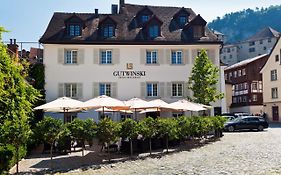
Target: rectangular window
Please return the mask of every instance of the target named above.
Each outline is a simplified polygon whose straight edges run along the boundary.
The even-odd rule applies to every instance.
[[[153,25],[149,27],[149,35],[151,38],[155,38],[159,36],[159,29],[158,25]]]
[[[263,40],[260,40],[259,43],[262,44],[263,44]]]
[[[271,70],[271,81],[276,81],[277,79],[277,70],[275,69],[276,70]]]
[[[173,58],[171,58],[172,64],[182,64],[182,51],[172,51],[171,53],[171,57]]]
[[[104,34],[103,32],[104,37],[109,38],[114,36],[114,27],[112,25],[108,25],[104,27]]]
[[[78,51],[76,50],[65,50],[65,58],[64,63],[67,64],[77,64],[77,59]]]
[[[272,99],[277,99],[278,97],[278,88],[276,87],[271,89]]]
[[[243,76],[246,75],[246,69],[244,67],[242,70],[242,74]]]
[[[148,21],[149,20],[149,16],[147,15],[142,15],[141,18],[141,20],[143,23]]]
[[[271,43],[271,38],[268,38],[268,43]]]
[[[279,55],[275,55],[275,62],[279,62]]]
[[[229,48],[227,48],[227,53],[230,53],[231,51],[231,49]]]
[[[111,84],[107,83],[101,83],[99,86],[99,93],[100,95],[104,95],[111,96]]]
[[[147,86],[147,96],[150,97],[157,97],[158,95],[158,84],[156,83],[148,83]]]
[[[186,16],[179,16],[179,22],[181,26],[185,25],[187,21],[187,20]]]
[[[64,88],[65,96],[68,97],[72,98],[76,98],[78,97],[77,84],[75,83],[66,83],[64,84]]]
[[[257,95],[255,94],[252,95],[252,100],[253,102],[257,101]]]
[[[203,27],[201,26],[193,26],[193,34],[195,38],[201,38],[203,35]]]
[[[101,58],[100,63],[103,64],[112,64],[112,51],[110,50],[102,50],[101,53]]]
[[[230,80],[232,76],[232,72],[230,72],[229,74],[229,78]]]
[[[255,44],[254,40],[253,42],[249,42],[249,46],[251,46],[255,45]]]
[[[243,96],[242,101],[243,102],[247,102],[247,96]]]
[[[181,83],[173,83],[172,86],[172,96],[175,97],[182,97],[183,95],[183,84]]]
[[[233,103],[237,103],[237,97],[233,97],[233,101],[232,99]]]
[[[225,80],[228,80],[228,74],[226,72],[225,76]]]
[[[81,29],[80,25],[69,25],[69,35],[72,36],[80,36],[81,34]]]
[[[248,85],[246,81],[244,84],[244,90],[247,90],[248,89]]]
[[[257,82],[253,82],[251,85],[252,92],[257,92],[258,90],[258,83]]]
[[[240,70],[238,70],[238,76],[239,78],[242,74],[242,71]]]
[[[255,48],[249,48],[249,52],[255,52]]]
[[[157,57],[157,51],[147,51],[146,54],[146,64],[157,64],[158,62],[158,58],[157,60],[158,55]]]
[[[234,71],[234,78],[238,77],[237,76],[237,71]]]

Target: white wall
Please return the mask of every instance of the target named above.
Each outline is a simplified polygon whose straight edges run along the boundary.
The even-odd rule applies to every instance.
[[[127,100],[134,97],[142,97],[141,88],[141,83],[146,82],[155,82],[164,83],[164,93],[160,98],[170,103],[177,100],[180,98],[173,98],[167,95],[170,89],[167,85],[168,82],[176,81],[187,82],[193,66],[194,57],[196,56],[197,50],[204,48],[208,50],[209,55],[215,65],[219,66],[219,45],[166,45],[162,46],[142,45],[100,45],[96,46],[92,45],[70,45],[48,44],[44,44],[45,81],[46,97],[47,102],[51,101],[57,98],[59,93],[58,86],[59,83],[82,83],[83,95],[79,100],[84,101],[94,97],[93,90],[93,82],[113,82],[117,83],[117,98],[121,100]],[[81,49],[83,52],[83,61],[78,65],[69,65],[59,64],[58,61],[59,49]],[[119,60],[112,65],[105,65],[93,64],[98,54],[98,49],[114,49],[118,50]],[[146,76],[136,79],[122,79],[113,76],[113,71],[126,71],[126,63],[133,63],[133,70],[138,71],[146,71]],[[170,65],[167,59],[170,49],[180,50],[184,50],[187,64],[183,65]],[[142,63],[141,59],[146,59],[142,52],[147,49],[160,49],[162,54],[158,53],[158,58],[161,60],[159,65],[146,65]],[[213,104],[215,106],[221,106],[221,100]],[[220,83],[224,81],[220,80],[219,84],[217,85],[218,89],[225,89],[220,87]],[[186,92],[186,94],[190,94],[190,92]]]

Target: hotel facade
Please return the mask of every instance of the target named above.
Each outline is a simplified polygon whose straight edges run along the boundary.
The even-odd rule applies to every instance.
[[[92,13],[54,13],[54,14],[45,32],[40,41],[44,46],[44,53],[46,101],[48,102],[62,96],[66,96],[80,100],[85,101],[100,95],[107,95],[122,100],[128,100],[134,97],[150,100],[160,98],[167,102],[173,102],[188,96],[192,96],[192,92],[188,90],[186,86],[196,57],[201,49],[206,49],[209,57],[214,65],[220,67],[219,52],[221,45],[221,41],[206,26],[206,22],[200,15],[196,15],[191,9],[187,8],[169,7],[149,6],[126,4],[124,0],[120,0],[119,9],[117,5],[112,5],[112,14],[99,14],[97,9]],[[212,104],[213,107],[212,114],[217,114],[225,111],[225,104],[220,100]],[[81,118],[93,117],[97,121],[99,118],[98,113],[93,111],[77,114]],[[219,91],[224,92],[224,72],[221,71],[219,81],[217,87]],[[171,116],[171,113],[165,113],[160,116]],[[121,116],[115,116],[117,120]]]

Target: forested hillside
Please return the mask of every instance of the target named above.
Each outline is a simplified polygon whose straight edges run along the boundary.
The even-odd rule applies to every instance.
[[[259,31],[265,27],[269,26],[276,30],[280,32],[281,30],[281,5],[279,6],[271,6],[267,8],[260,8],[262,9],[256,8],[255,10],[251,9],[247,9],[245,10],[224,15],[222,18],[218,17],[210,23],[208,24],[209,28],[216,30],[226,35],[227,43],[231,43],[243,40],[254,34]]]

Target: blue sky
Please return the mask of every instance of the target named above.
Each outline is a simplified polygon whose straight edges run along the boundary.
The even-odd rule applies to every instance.
[[[111,4],[118,4],[120,0],[44,0],[1,0],[0,13],[0,25],[11,31],[3,36],[3,40],[7,41],[11,38],[15,38],[19,41],[37,41],[43,34],[54,12],[94,12],[94,8],[98,8],[100,13],[109,13],[111,10]],[[202,17],[209,22],[216,18],[218,16],[222,16],[226,13],[233,12],[249,8],[263,7],[267,7],[271,5],[281,5],[281,0],[168,0],[159,0],[155,1],[149,0],[125,0],[126,3],[136,4],[170,6],[189,7],[193,9],[197,14],[201,14]]]

